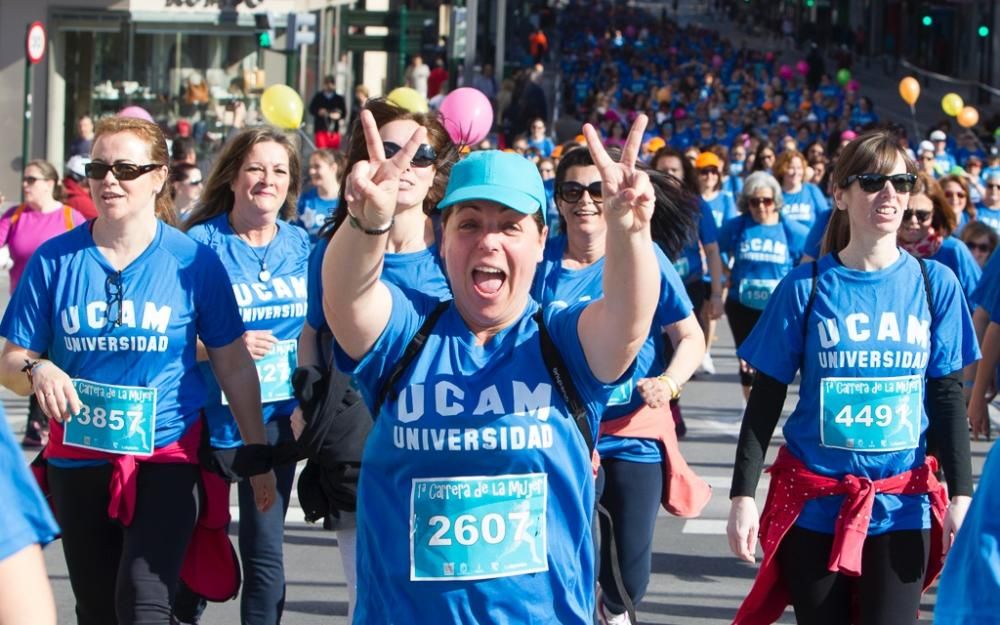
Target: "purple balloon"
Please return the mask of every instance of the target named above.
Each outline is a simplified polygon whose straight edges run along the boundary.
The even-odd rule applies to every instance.
[[[797,61],[796,68],[797,72],[802,76],[806,76],[808,73],[810,68],[808,62],[804,60]]]
[[[788,64],[784,64],[780,66],[778,73],[779,77],[785,80],[791,80],[793,77],[793,70]]]
[[[155,123],[155,121],[150,113],[142,107],[135,105],[131,105],[122,109],[117,115],[121,117],[128,117],[140,119],[153,123]]]
[[[712,58],[712,63],[713,67],[718,68],[722,66],[723,62],[723,60],[721,56],[717,54],[715,54]]]
[[[448,94],[441,103],[439,110],[444,126],[453,142],[459,145],[471,145],[480,142],[487,136],[493,125],[494,119],[494,113],[489,100],[483,93],[476,89],[467,87],[461,87]]]
[[[850,79],[845,86],[848,91],[856,92],[860,90],[860,82],[856,79]]]

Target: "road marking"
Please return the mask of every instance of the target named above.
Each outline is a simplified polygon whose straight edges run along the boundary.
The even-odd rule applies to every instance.
[[[681,533],[685,534],[714,535],[726,535],[726,530],[727,520],[721,519],[688,519],[685,523]]]

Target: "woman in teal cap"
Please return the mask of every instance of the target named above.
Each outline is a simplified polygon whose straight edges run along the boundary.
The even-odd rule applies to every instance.
[[[392,224],[400,174],[426,140],[426,131],[419,127],[396,155],[387,159],[372,116],[361,113],[369,157],[350,170],[345,197],[350,225],[336,232],[324,261],[324,308],[334,334],[338,367],[353,375],[376,420],[366,446],[358,499],[358,597],[354,623],[421,622],[429,613],[442,622],[591,624],[594,611],[594,558],[591,527],[594,493],[591,461],[592,433],[615,385],[632,374],[636,353],[648,334],[659,292],[657,266],[650,230],[655,194],[647,176],[635,167],[646,117],[636,121],[619,164],[607,155],[593,126],[584,130],[600,173],[608,227],[604,298],[540,312],[528,294],[547,233],[541,214],[546,202],[541,178],[532,164],[519,156],[493,151],[476,152],[454,166],[443,201],[441,251],[455,300],[443,303],[380,281],[386,236]]]

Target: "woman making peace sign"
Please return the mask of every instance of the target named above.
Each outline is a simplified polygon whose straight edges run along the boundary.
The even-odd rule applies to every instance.
[[[443,202],[442,253],[455,299],[436,310],[437,300],[412,293],[408,300],[398,288],[379,280],[387,233],[392,222],[399,176],[426,138],[420,127],[393,158],[387,160],[371,114],[361,113],[370,159],[354,165],[345,195],[351,226],[338,230],[324,260],[325,312],[337,341],[338,366],[355,376],[376,420],[366,446],[358,502],[358,600],[354,623],[416,622],[431,614],[446,622],[591,623],[594,607],[594,557],[590,526],[594,493],[588,442],[614,386],[632,372],[634,357],[648,334],[658,296],[658,268],[649,228],[655,196],[647,176],[634,168],[646,117],[636,121],[619,164],[609,158],[592,126],[584,128],[601,179],[608,229],[603,298],[536,315],[540,307],[528,295],[547,232],[541,212],[546,202],[542,182],[534,167],[521,157],[493,151],[476,152],[454,166]],[[401,371],[394,368],[417,333],[427,336],[423,347]],[[581,403],[576,424],[562,390],[569,381]],[[567,376],[552,376],[551,351],[560,353]],[[355,266],[353,275],[337,269]]]

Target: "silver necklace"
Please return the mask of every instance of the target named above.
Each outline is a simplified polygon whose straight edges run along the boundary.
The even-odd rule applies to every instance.
[[[266,259],[271,244],[278,237],[278,227],[275,223],[275,231],[274,235],[265,247],[263,255],[258,255],[254,247],[247,236],[245,240],[249,249],[259,264],[259,270],[258,277],[261,282],[268,282],[271,278],[271,274],[267,267]],[[244,239],[244,235],[237,232],[239,238]],[[233,229],[236,233],[235,228]]]

